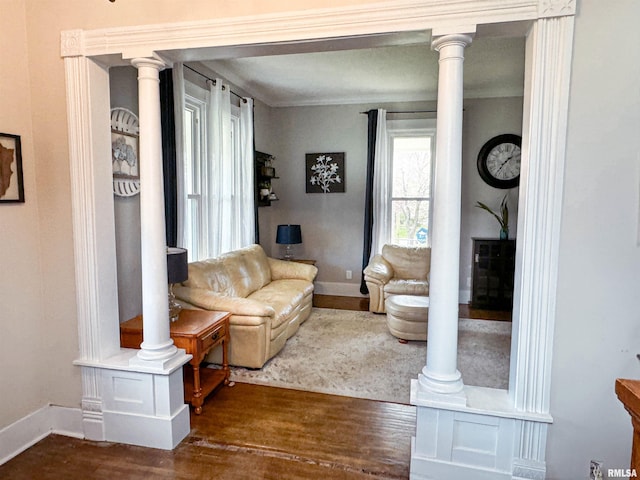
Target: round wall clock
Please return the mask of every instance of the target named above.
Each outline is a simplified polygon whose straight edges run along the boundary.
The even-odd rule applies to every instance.
[[[519,186],[521,159],[521,137],[513,134],[503,134],[490,139],[481,149],[478,155],[477,162],[478,171],[482,179],[488,184],[496,188],[507,189]]]

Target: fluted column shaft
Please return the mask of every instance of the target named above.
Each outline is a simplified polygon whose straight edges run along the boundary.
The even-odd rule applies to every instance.
[[[440,53],[439,64],[437,130],[437,138],[434,180],[434,202],[432,228],[432,247],[430,275],[430,294],[427,360],[419,379],[421,386],[434,393],[457,393],[463,389],[462,377],[457,368],[458,312],[461,200],[463,81],[464,48],[473,40],[469,35],[453,34],[434,38],[432,48]]]
[[[159,71],[165,67],[163,62],[154,58],[136,58],[131,61],[138,70],[139,105],[139,124],[140,184],[142,289],[143,311],[143,341],[138,357],[143,360],[162,360],[173,356],[177,350],[170,336],[170,324],[168,308],[168,289],[166,255],[166,230],[164,212],[164,200],[159,82]]]

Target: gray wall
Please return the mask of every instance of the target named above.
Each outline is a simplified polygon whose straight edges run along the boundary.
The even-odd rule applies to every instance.
[[[614,388],[615,378],[639,378],[640,366],[635,354],[640,353],[640,313],[637,300],[640,287],[640,252],[638,235],[640,152],[640,34],[637,25],[640,14],[640,2],[629,0],[610,2],[586,0],[579,5],[575,29],[561,231],[551,394],[551,413],[555,422],[550,426],[547,450],[549,480],[588,478],[589,459],[603,460],[605,468],[629,468],[632,434],[630,417],[616,397]]]
[[[261,245],[274,256],[280,255],[280,246],[275,243],[276,226],[281,223],[300,223],[303,231],[303,244],[295,247],[298,258],[312,258],[317,260],[319,291],[329,287],[329,293],[337,291],[344,295],[358,295],[362,258],[362,248],[367,144],[367,117],[359,112],[379,107],[394,111],[421,109],[434,109],[434,104],[417,104],[329,106],[278,108],[272,109],[273,127],[278,144],[269,152],[276,156],[276,170],[280,179],[274,181],[273,188],[281,200],[259,210],[261,234]],[[478,200],[497,208],[502,197],[508,192],[511,217],[511,236],[516,237],[516,228],[518,189],[501,190],[488,186],[478,175],[476,161],[478,152],[484,143],[495,135],[506,133],[521,134],[522,116],[522,97],[493,99],[470,99],[465,102],[463,152],[463,185],[460,283],[461,301],[466,302],[469,297],[468,281],[471,276],[471,237],[498,237],[499,225],[488,213],[473,207]],[[305,154],[317,152],[345,152],[346,164],[346,193],[305,194]],[[346,280],[345,270],[353,270],[353,280]]]
[[[141,262],[140,195],[129,197],[122,197],[114,195],[115,231],[116,239],[118,285],[118,301],[120,322],[125,321],[142,313],[141,282]],[[111,108],[120,107],[127,108],[138,116],[137,71],[134,67],[115,67],[110,69],[110,84]]]
[[[499,223],[489,213],[475,207],[477,201],[481,201],[497,211],[504,194],[508,195],[508,204],[510,216],[509,233],[510,238],[517,238],[517,217],[519,188],[515,188],[507,190],[497,189],[488,185],[480,178],[477,168],[477,155],[482,146],[489,140],[497,135],[508,133],[521,135],[523,97],[511,97],[507,98],[477,99],[466,100],[464,105],[463,157],[462,185],[460,275],[460,301],[464,303],[470,300],[470,282],[472,275],[472,238],[499,238]]]

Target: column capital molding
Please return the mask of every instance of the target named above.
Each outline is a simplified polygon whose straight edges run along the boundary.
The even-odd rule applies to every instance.
[[[134,67],[138,68],[145,67],[154,68],[159,71],[160,71],[167,67],[167,63],[163,60],[157,55],[155,54],[151,57],[137,57],[131,59],[131,63]]]
[[[441,49],[446,46],[455,45],[461,46],[464,48],[471,44],[475,33],[475,25],[474,27],[474,31],[470,32],[468,31],[464,33],[450,33],[439,35],[433,35],[431,45],[431,49],[440,52]]]

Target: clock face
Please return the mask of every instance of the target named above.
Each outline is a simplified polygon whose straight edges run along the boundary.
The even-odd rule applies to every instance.
[[[521,138],[516,135],[506,134],[495,137],[487,142],[482,148],[478,156],[478,170],[481,177],[486,183],[497,188],[513,188],[519,184],[521,157]]]

